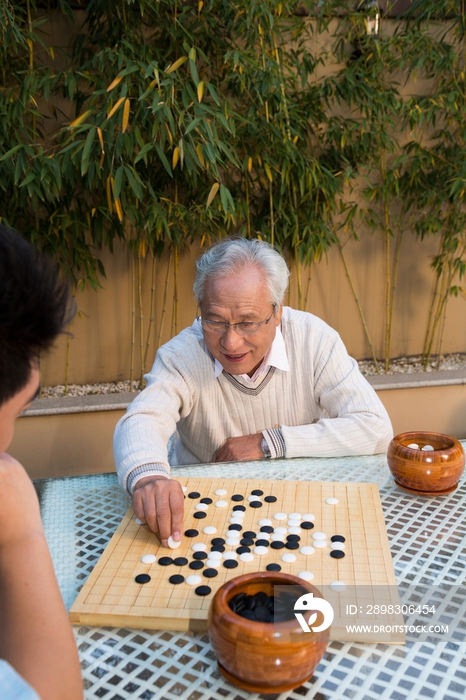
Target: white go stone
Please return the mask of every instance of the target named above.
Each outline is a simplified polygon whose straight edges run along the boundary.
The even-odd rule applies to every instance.
[[[330,547],[331,549],[336,550],[344,550],[345,548],[345,543],[341,542],[331,542]]]
[[[301,553],[306,556],[310,556],[310,555],[314,554],[315,550],[312,546],[304,546],[300,548],[300,553]]]
[[[234,517],[231,517],[229,521],[230,524],[235,524],[242,525],[242,519]]]
[[[226,489],[218,488],[214,493],[219,496],[224,496],[227,494],[227,490]]]
[[[334,581],[329,584],[330,588],[335,591],[337,592],[341,592],[345,590],[346,589],[346,585],[344,582],[340,581]]]
[[[257,523],[261,526],[272,526],[273,524],[271,520],[269,519],[262,519]]]
[[[331,497],[326,499],[326,503],[330,505],[335,505],[339,503],[339,501],[337,498]]]
[[[288,519],[288,515],[286,513],[280,512],[273,515],[274,519],[279,521],[283,521]]]
[[[219,560],[222,559],[222,552],[218,551],[212,551],[208,553],[208,558],[211,559],[215,559]]]
[[[221,561],[218,559],[216,559],[208,557],[206,561],[206,567],[209,568],[219,568],[221,565]],[[213,552],[210,553],[213,554]]]
[[[316,548],[324,548],[328,545],[327,544],[326,540],[314,540],[313,545]]]
[[[182,491],[185,492],[187,491],[187,487],[186,486],[182,486]]]
[[[228,506],[228,502],[224,500],[218,500],[215,504],[216,507],[223,508]]]
[[[287,521],[287,525],[290,527],[299,527],[300,525],[300,520],[296,519],[290,519]]]
[[[200,576],[196,575],[189,575],[185,580],[187,584],[192,586],[194,585],[198,585],[201,581],[202,580]]]
[[[288,515],[289,519],[294,519],[301,520],[302,518],[301,514],[299,513],[292,513]]]
[[[284,535],[287,534],[288,531],[286,527],[276,527],[274,530],[275,533],[278,534]]]
[[[157,558],[155,555],[151,554],[146,554],[141,557],[140,561],[145,564],[150,564],[155,563]]]
[[[301,516],[303,521],[308,521],[312,522],[314,521],[316,517],[314,514],[310,513],[306,514],[304,514]]]
[[[261,532],[257,534],[257,539],[261,539],[270,540],[271,538],[271,533],[263,532]]]
[[[217,528],[214,526],[207,526],[203,528],[203,533],[207,534],[209,535],[214,534],[217,532]]]
[[[301,535],[303,531],[302,530],[300,527],[289,527],[288,529],[288,533],[291,534],[297,535]]]
[[[300,578],[308,582],[314,579],[314,575],[312,572],[308,571],[302,571],[297,574],[297,576]]]
[[[322,532],[316,532],[312,534],[312,538],[315,540],[325,540],[326,538],[326,534]]]
[[[227,537],[225,541],[227,545],[232,546],[237,546],[239,542],[238,538],[234,537]]]
[[[296,557],[294,554],[290,553],[286,553],[281,556],[281,560],[284,562],[288,563],[292,563],[296,561]]]
[[[269,548],[264,546],[256,546],[253,551],[260,556],[262,556],[268,554],[269,550]]]
[[[254,560],[254,556],[253,554],[249,552],[244,552],[246,553],[242,553],[239,557],[240,561],[248,563],[248,562],[252,562]]]
[[[238,553],[235,551],[232,551],[228,552],[223,552],[222,555],[223,559],[227,560],[228,559],[237,559],[238,557]]]
[[[420,449],[423,451],[434,451],[434,447],[430,445],[426,445]]]
[[[198,503],[195,505],[195,509],[199,511],[204,511],[208,509],[208,504],[204,503]]]
[[[248,501],[251,502],[255,501],[259,501],[261,500],[259,496],[255,495],[251,495],[249,496],[248,497]]]
[[[228,530],[226,534],[226,537],[240,538],[240,532],[237,530]]]
[[[138,518],[136,518],[135,521],[136,524],[139,525],[144,525],[147,524]]]
[[[199,542],[194,544],[193,544],[191,548],[194,552],[204,551],[207,549],[207,545],[204,543]]]
[[[420,449],[418,444],[414,443],[412,443],[407,446],[407,447],[413,449],[418,450]]]
[[[283,534],[277,533],[273,532],[275,533],[272,533],[270,539],[273,541],[279,541],[283,542],[285,538]]]
[[[170,534],[167,541],[169,549],[176,549],[180,547],[181,545],[181,540],[177,541],[174,540]]]
[[[247,512],[243,511],[239,510],[240,511],[233,511],[232,516],[233,517],[237,518],[242,520],[245,516]]]

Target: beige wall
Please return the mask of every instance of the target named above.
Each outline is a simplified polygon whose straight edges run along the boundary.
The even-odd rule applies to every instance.
[[[102,280],[103,289],[97,292],[90,290],[77,294],[78,314],[71,327],[72,337],[69,341],[69,383],[82,383],[129,379],[131,362],[131,278],[128,252],[117,245],[114,256],[105,251],[102,256],[107,272],[107,279]],[[425,330],[433,276],[429,268],[431,257],[436,251],[433,240],[418,241],[407,234],[403,243],[393,325],[392,357],[421,352]],[[359,359],[370,356],[369,349],[338,251],[333,249],[321,262],[312,266],[309,297],[306,309],[322,318],[340,333],[351,355]],[[383,241],[361,234],[361,242],[350,241],[345,248],[345,253],[377,354],[380,358],[384,351],[384,326],[385,290]],[[197,312],[192,292],[195,259],[200,252],[199,246],[181,253],[178,274],[178,330],[191,324]],[[443,348],[445,353],[466,351],[466,302],[460,296],[449,301]],[[67,337],[62,337],[51,354],[42,363],[42,385],[63,384],[65,375]],[[155,354],[162,313],[162,303],[168,255],[157,263],[154,321],[151,332],[146,370],[150,368]],[[151,260],[146,258],[143,271],[143,336],[146,343],[150,312]],[[172,331],[173,291],[173,261],[170,270],[165,318],[162,337],[163,343],[168,340]],[[139,313],[136,308],[136,331],[134,355],[134,377],[138,378],[140,370],[139,335]],[[296,274],[293,270],[291,289],[291,306],[297,305]],[[307,286],[308,270],[302,272],[303,289]]]

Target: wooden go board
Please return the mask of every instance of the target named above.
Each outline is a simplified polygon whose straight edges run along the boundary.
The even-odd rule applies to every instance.
[[[183,537],[181,546],[174,550],[162,547],[157,537],[147,527],[136,524],[133,509],[129,509],[70,610],[70,620],[76,624],[152,629],[205,631],[207,627],[208,608],[215,593],[222,584],[236,576],[257,571],[265,571],[267,563],[278,562],[282,572],[295,575],[304,570],[314,573],[312,584],[319,588],[335,609],[335,619],[331,629],[331,638],[346,641],[404,643],[404,633],[397,632],[383,635],[369,631],[347,631],[346,624],[357,625],[370,602],[395,606],[400,604],[378,489],[375,484],[330,482],[241,480],[226,479],[180,478],[179,482],[188,489],[184,493],[197,492],[201,495],[198,499],[185,498],[184,530],[195,528],[200,534],[194,538]],[[212,538],[225,537],[234,505],[245,505],[246,512],[242,522],[243,531],[260,532],[259,519],[272,519],[274,527],[287,526],[287,521],[279,522],[273,518],[277,512],[315,514],[314,529],[301,531],[300,547],[313,544],[312,534],[318,531],[325,533],[330,545],[330,537],[335,534],[345,536],[345,556],[340,559],[331,558],[329,545],[306,556],[295,550],[295,563],[284,563],[280,557],[291,550],[268,548],[268,555],[254,557],[254,562],[242,563],[232,570],[219,566],[216,578],[204,578],[201,571],[193,571],[187,566],[144,564],[139,559],[146,554],[186,558],[193,561],[193,543],[204,542],[210,551]],[[199,574],[203,583],[213,590],[205,597],[196,596],[195,587],[184,582],[175,586],[167,580],[174,574]],[[207,508],[205,519],[194,519],[195,506],[203,496],[214,500]],[[252,508],[247,499],[254,489],[262,489],[262,507]],[[335,581],[344,582],[346,589],[335,593],[328,586]],[[135,583],[135,575],[149,573],[151,580],[144,584]],[[403,617],[395,612],[390,618],[391,625],[403,625]],[[203,528],[212,525],[218,529],[214,535],[203,534]],[[230,500],[233,494],[242,494],[245,498],[240,503]],[[268,495],[276,495],[277,501],[271,504],[263,500]],[[355,605],[358,610],[349,619],[345,612]],[[215,501],[227,500],[227,507],[215,507]],[[338,505],[327,504],[327,498],[338,498]],[[227,495],[214,495],[217,489],[226,489]],[[380,618],[373,614],[368,621],[375,624]],[[237,547],[226,545],[226,550],[234,551]],[[388,623],[386,614],[382,623]]]

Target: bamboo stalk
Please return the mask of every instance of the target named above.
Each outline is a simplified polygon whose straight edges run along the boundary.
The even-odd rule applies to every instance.
[[[138,295],[139,317],[139,326],[140,324],[139,333],[140,367],[140,390],[144,389],[143,388],[145,368],[144,361],[144,342],[143,319],[143,309],[142,286],[142,256],[138,251]]]
[[[67,327],[67,336],[66,351],[65,368],[64,391],[64,396],[68,395],[69,371],[70,347],[71,333],[70,335],[71,320]]]
[[[391,290],[390,297],[390,314],[388,328],[388,345],[389,353],[390,355],[391,337],[391,332],[393,323],[394,303],[398,272],[401,247],[403,232],[399,228],[395,245],[395,252],[393,265]]]
[[[249,240],[251,237],[251,226],[250,213],[249,190],[249,184],[248,177],[246,174],[245,187],[246,204],[247,224],[247,233]]]
[[[445,326],[446,320],[447,307],[447,303],[444,304],[443,316],[440,329],[438,346],[437,349],[437,356],[436,369],[439,370],[440,366],[441,356],[441,352],[443,343]]]
[[[304,310],[308,309],[307,308],[308,298],[310,289],[311,277],[311,264],[309,264],[309,270],[307,282],[305,297],[304,304]]]
[[[174,251],[174,269],[173,273],[174,285],[173,296],[172,319],[172,324],[171,331],[172,337],[178,333],[178,274],[179,252],[179,248],[175,246]]]
[[[131,341],[130,364],[130,378],[129,391],[132,391],[133,384],[134,364],[135,338],[135,275],[134,256],[133,251],[129,248],[131,272]]]
[[[294,261],[296,273],[297,286],[298,300],[298,310],[302,310],[302,290],[301,273],[299,259],[298,255],[296,249],[294,254],[295,259]]]
[[[152,264],[151,286],[150,305],[150,315],[148,328],[146,340],[146,344],[144,356],[144,369],[147,363],[147,359],[150,343],[150,339],[152,327],[154,319],[155,288],[156,270],[156,257],[157,256],[153,255]]]
[[[380,368],[375,353],[370,336],[364,314],[357,294],[351,277],[345,256],[343,252],[343,248],[338,238],[337,239],[337,244],[344,267],[346,275],[356,303],[363,328],[370,350],[372,358],[376,368],[377,374],[380,374]]]
[[[163,329],[165,314],[166,316],[166,310],[167,294],[169,274],[171,262],[172,255],[172,251],[170,251],[169,260],[168,259],[167,269],[164,286],[164,290],[162,306],[162,311],[157,340],[157,349],[160,348]]]

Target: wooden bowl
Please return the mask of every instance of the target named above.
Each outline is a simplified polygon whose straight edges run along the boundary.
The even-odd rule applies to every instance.
[[[299,578],[286,574],[271,572],[256,572],[233,578],[222,586],[215,595],[209,610],[208,628],[210,640],[218,661],[219,670],[233,684],[247,691],[261,693],[281,693],[300,686],[310,678],[326,649],[329,637],[329,629],[321,632],[304,632],[295,618],[285,622],[265,623],[247,620],[233,612],[228,603],[233,597],[242,592],[252,595],[260,591],[272,595],[274,586],[291,584],[302,587],[304,593],[312,592],[314,597],[323,598],[318,589]]]
[[[435,496],[448,494],[455,490],[464,468],[465,458],[462,446],[455,438],[438,433],[421,431],[422,432],[408,432],[400,434],[394,437],[389,446],[387,456],[388,464],[397,485],[410,493],[426,496]],[[434,451],[425,451],[408,447],[411,444],[416,444],[421,448],[426,445],[432,445]]]

